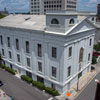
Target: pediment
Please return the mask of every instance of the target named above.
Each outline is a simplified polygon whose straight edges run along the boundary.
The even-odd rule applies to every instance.
[[[66,35],[71,35],[80,33],[81,32],[88,31],[86,30],[91,30],[95,29],[95,26],[90,22],[86,19],[84,20],[80,23],[72,27],[72,29],[70,29],[69,33]]]

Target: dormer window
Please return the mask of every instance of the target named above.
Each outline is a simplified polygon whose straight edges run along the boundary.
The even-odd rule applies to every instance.
[[[59,24],[59,21],[55,18],[51,20],[51,24]]]
[[[74,19],[70,19],[69,24],[74,24],[74,22],[75,24]]]

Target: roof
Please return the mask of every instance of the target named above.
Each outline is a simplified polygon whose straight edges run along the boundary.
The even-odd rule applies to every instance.
[[[0,19],[0,26],[14,27],[17,28],[29,29],[36,30],[42,30],[40,31],[44,30],[45,26],[46,26],[45,23],[46,18],[45,17],[47,16],[43,15],[24,15],[18,14],[20,15],[10,15],[2,19]]]
[[[77,11],[73,11],[61,10],[48,10],[46,13],[46,15],[65,15],[66,17],[66,15],[70,16],[73,15],[78,15],[78,12]]]
[[[17,28],[24,29],[35,30],[39,31],[43,31],[47,33],[57,34],[62,35],[66,35],[74,29],[83,21],[86,19],[87,19],[87,18],[83,16],[82,18],[78,18],[78,21],[74,26],[70,27],[68,31],[62,34],[60,31],[60,33],[58,32],[45,31],[46,25],[46,15],[24,15],[21,14],[17,15],[10,15],[0,20],[0,26],[7,27]],[[92,24],[91,22],[90,24]]]
[[[83,11],[78,11],[78,15],[81,16],[96,16],[97,15],[96,12]]]

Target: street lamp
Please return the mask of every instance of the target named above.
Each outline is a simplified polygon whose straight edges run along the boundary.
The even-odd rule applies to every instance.
[[[81,67],[81,62],[79,65],[78,77],[77,80],[77,87],[76,91],[79,91],[79,82],[81,71],[80,73]]]
[[[95,80],[97,83],[97,87],[95,95],[95,99],[93,100],[100,100],[100,80]]]

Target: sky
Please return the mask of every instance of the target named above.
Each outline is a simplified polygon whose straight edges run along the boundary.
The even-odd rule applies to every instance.
[[[2,9],[3,11],[6,6],[6,9],[10,12],[29,12],[29,0],[0,0],[0,12]],[[100,3],[100,0],[78,0],[78,10],[85,11],[95,11],[96,13],[97,9],[97,4]]]

